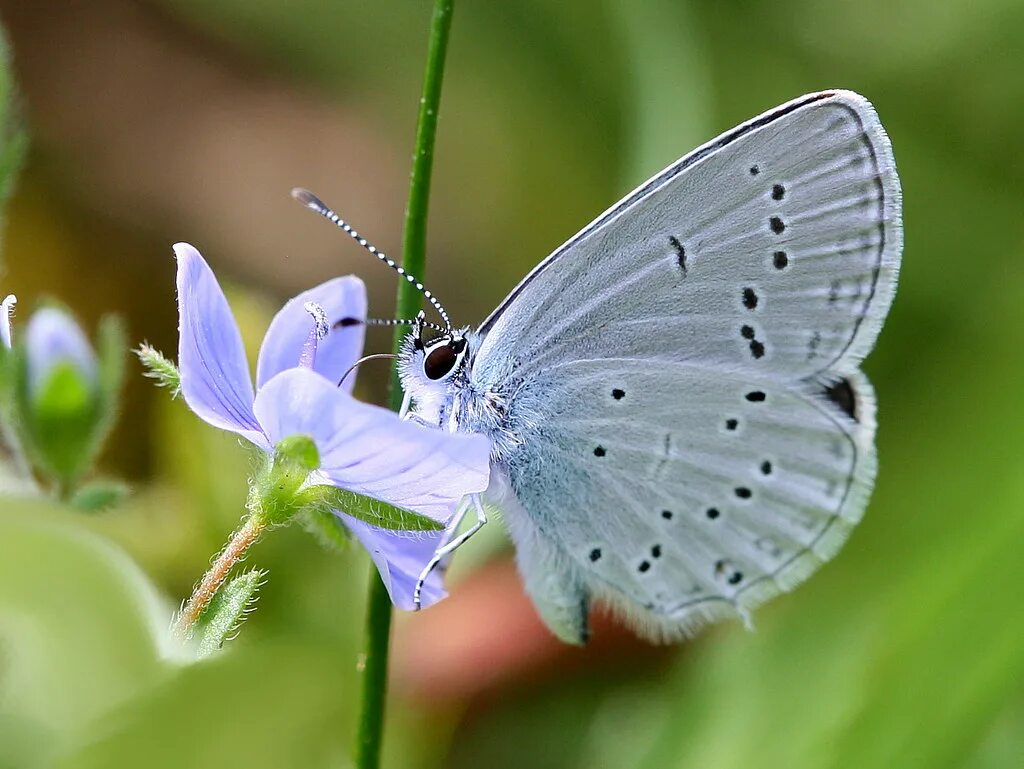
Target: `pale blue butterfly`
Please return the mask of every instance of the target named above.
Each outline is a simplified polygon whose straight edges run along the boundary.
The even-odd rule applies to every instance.
[[[441,312],[443,326],[417,319],[401,355],[400,370],[410,416],[444,430],[486,434],[492,445],[491,485],[484,497],[504,511],[527,589],[547,625],[566,642],[585,642],[591,601],[603,601],[647,637],[672,640],[724,615],[747,617],[752,608],[801,582],[836,553],[863,514],[876,473],[874,392],[858,366],[873,346],[894,296],[902,246],[900,186],[888,137],[869,102],[851,91],[827,91],[798,98],[735,128],[684,157],[612,207],[537,266],[475,331],[452,328],[438,300],[399,268]],[[477,523],[440,549],[421,577],[487,522],[482,498],[469,499]],[[396,267],[311,194],[297,190],[297,198],[336,223],[381,259]],[[427,327],[441,332],[425,339]]]

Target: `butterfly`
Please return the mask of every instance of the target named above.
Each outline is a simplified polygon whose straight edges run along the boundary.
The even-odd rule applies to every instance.
[[[902,249],[901,190],[889,140],[868,100],[847,90],[807,94],[742,124],[686,155],[615,204],[535,267],[477,329],[454,329],[437,299],[408,274],[442,315],[443,324],[428,323],[421,312],[401,351],[399,367],[409,417],[441,429],[485,434],[491,441],[491,487],[464,505],[476,509],[477,523],[441,548],[421,578],[487,521],[484,500],[503,510],[526,588],[547,626],[567,643],[585,643],[592,603],[607,605],[642,635],[663,641],[684,637],[709,621],[732,615],[748,619],[753,608],[800,583],[836,553],[863,515],[876,475],[874,391],[858,366],[872,348],[894,297]],[[299,199],[331,219],[404,274],[309,193]]]

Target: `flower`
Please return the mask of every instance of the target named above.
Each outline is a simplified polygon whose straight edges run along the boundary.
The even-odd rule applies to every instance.
[[[97,338],[99,354],[73,317],[61,307],[47,306],[34,312],[17,344],[12,340],[11,315],[17,299],[9,294],[0,305],[0,339],[4,372],[1,396],[6,403],[5,413],[7,438],[13,453],[28,461],[32,468],[25,467],[26,476],[34,471],[52,483],[61,496],[68,497],[92,465],[114,421],[122,368],[123,340],[118,321],[111,316],[100,323]]]
[[[174,248],[178,263],[179,357],[181,392],[191,410],[211,425],[239,434],[270,456],[281,441],[296,434],[310,437],[317,447],[320,465],[310,480],[371,497],[447,524],[463,496],[486,489],[489,472],[489,444],[483,436],[453,434],[401,420],[391,411],[357,401],[351,395],[354,373],[338,383],[362,352],[364,324],[331,327],[329,321],[365,318],[366,300],[364,284],[353,276],[334,278],[288,301],[271,322],[260,349],[254,392],[238,326],[212,270],[194,247],[180,242]],[[441,542],[444,532],[412,533],[382,530],[338,510],[334,511],[370,553],[396,606],[413,609],[412,592],[418,575]],[[423,589],[424,606],[446,595],[435,571]]]

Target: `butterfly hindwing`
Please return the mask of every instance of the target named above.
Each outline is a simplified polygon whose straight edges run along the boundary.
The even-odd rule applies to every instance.
[[[578,587],[577,599],[560,598],[562,605],[586,605],[592,597],[603,599],[651,636],[672,637],[690,632],[705,620],[728,614],[741,614],[802,580],[834,554],[863,513],[875,469],[873,396],[867,380],[859,373],[841,381],[857,399],[852,417],[824,383],[797,389],[749,377],[708,379],[706,369],[680,364],[613,360],[569,363],[537,378],[532,386],[543,389],[555,414],[511,460],[508,469],[512,488],[542,537],[568,560],[554,581]],[[549,557],[547,571],[558,564]]]

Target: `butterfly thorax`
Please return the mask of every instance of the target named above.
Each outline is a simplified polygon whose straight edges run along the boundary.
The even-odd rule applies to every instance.
[[[490,438],[492,462],[504,463],[524,441],[532,426],[523,417],[518,404],[527,402],[520,396],[524,384],[512,377],[502,376],[483,381],[473,375],[474,362],[482,341],[482,336],[463,328],[448,339],[424,343],[414,334],[407,336],[400,353],[398,368],[403,389],[412,401],[411,414],[420,422],[454,432],[468,432],[482,434]],[[451,359],[450,351],[438,349],[443,345],[457,344],[462,339],[466,346],[457,353],[450,370],[440,376],[431,366],[431,358],[443,359],[446,365]]]

